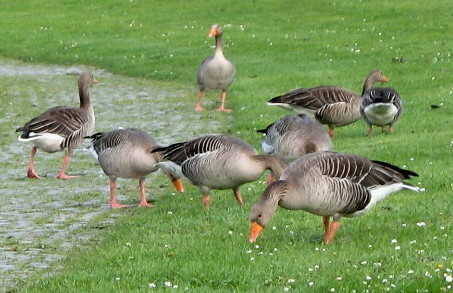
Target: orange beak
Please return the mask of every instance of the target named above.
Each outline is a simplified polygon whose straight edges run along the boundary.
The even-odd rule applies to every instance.
[[[217,35],[217,32],[215,28],[212,28],[209,33],[208,36],[209,37],[213,37]]]
[[[386,76],[382,76],[380,80],[380,82],[389,82],[389,80]]]
[[[257,238],[260,234],[264,227],[259,224],[256,222],[251,222],[250,227],[250,231],[249,242],[253,243],[254,242],[255,242]]]
[[[182,182],[178,177],[177,179],[173,179],[172,182],[174,186],[177,191],[182,193],[183,191],[184,193],[184,188]]]

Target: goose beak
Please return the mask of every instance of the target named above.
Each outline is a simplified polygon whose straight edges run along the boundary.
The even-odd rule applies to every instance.
[[[382,82],[389,82],[389,80],[386,76],[382,76],[379,81]]]
[[[182,182],[180,178],[176,178],[178,179],[173,179],[172,182],[174,186],[177,191],[182,193],[183,191],[184,193],[184,188]]]
[[[215,28],[211,28],[210,33],[209,31],[208,37],[212,37],[216,36],[217,32]]]
[[[99,83],[98,82],[98,80],[94,79],[93,79],[92,83],[95,84]]]
[[[253,243],[254,242],[255,242],[257,238],[260,234],[264,227],[256,222],[251,222],[250,227],[250,231],[249,242]]]

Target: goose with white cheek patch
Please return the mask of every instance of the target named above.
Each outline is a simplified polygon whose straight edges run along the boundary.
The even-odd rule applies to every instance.
[[[398,120],[402,112],[402,105],[399,94],[392,88],[372,88],[363,93],[360,112],[367,125],[367,132],[368,136],[372,135],[372,125],[380,126],[383,130],[387,125],[388,129],[388,132],[393,132],[393,126]]]
[[[83,72],[78,79],[78,84],[80,103],[79,107],[75,108],[60,106],[53,107],[47,110],[38,116],[32,119],[23,126],[16,129],[16,132],[23,132],[18,139],[20,141],[33,143],[30,153],[27,174],[27,178],[40,178],[34,168],[34,161],[35,155],[38,149],[51,153],[66,150],[63,160],[61,168],[56,177],[60,179],[68,179],[76,177],[66,175],[66,169],[74,149],[84,141],[84,137],[91,134],[95,125],[95,117],[93,107],[90,100],[89,87],[97,83],[91,72]]]
[[[118,203],[115,197],[116,182],[117,178],[133,178],[138,179],[140,196],[139,207],[154,207],[147,202],[145,191],[145,177],[159,169],[154,165],[163,160],[162,154],[158,152],[151,152],[159,146],[153,138],[145,132],[141,130],[132,128],[114,130],[102,133],[97,133],[86,138],[92,138],[92,148],[97,155],[97,159],[103,171],[109,178],[109,184],[110,192],[109,203],[111,208],[116,209],[123,208],[129,206]],[[167,172],[164,172],[172,182],[178,192],[183,192],[184,188],[179,178],[173,176]]]
[[[415,172],[404,170],[388,163],[377,161],[371,161],[365,158],[353,155],[330,152],[316,152],[304,156],[290,164],[283,172],[280,179],[268,186],[259,200],[252,208],[250,214],[250,231],[249,242],[255,242],[262,230],[268,223],[278,206],[292,210],[303,210],[322,217],[324,226],[324,244],[331,243],[340,224],[340,217],[356,217],[366,212],[378,202],[390,194],[405,189],[416,191],[422,190],[403,181],[413,176],[419,176]]]

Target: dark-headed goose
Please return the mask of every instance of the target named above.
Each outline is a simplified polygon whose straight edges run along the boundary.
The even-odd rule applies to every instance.
[[[222,38],[223,32],[220,25],[214,24],[211,28],[208,37],[215,37],[215,48],[214,55],[205,58],[200,65],[197,74],[197,80],[199,88],[195,105],[195,110],[199,111],[203,110],[201,103],[203,97],[203,93],[206,88],[211,89],[221,89],[221,103],[217,111],[232,111],[229,109],[225,108],[226,91],[233,81],[235,69],[231,61],[224,57],[222,46]]]
[[[263,228],[269,221],[278,206],[292,210],[303,210],[323,217],[324,229],[324,243],[328,244],[332,241],[339,226],[341,217],[355,217],[364,213],[389,194],[404,189],[416,191],[422,190],[402,181],[418,174],[411,171],[403,169],[385,162],[373,161],[358,156],[331,152],[316,152],[304,156],[290,164],[283,172],[279,180],[269,185],[259,200],[252,208],[250,214],[251,227],[249,241],[254,242]],[[329,223],[332,216],[333,221]]]
[[[304,113],[313,114],[318,121],[323,124],[327,124],[329,128],[329,135],[333,138],[335,127],[345,126],[352,123],[361,118],[360,111],[361,96],[347,89],[335,86],[319,86],[311,88],[300,88],[292,90],[280,96],[278,96],[268,101],[267,104],[273,106],[279,106],[283,108],[290,109],[298,113]],[[377,82],[387,82],[388,80],[380,70],[373,70],[367,76],[364,83],[362,93],[363,94]]]
[[[279,178],[285,164],[274,156],[268,155],[258,155],[252,146],[240,139],[232,136],[224,135],[207,135],[186,142],[178,143],[169,146],[156,149],[155,151],[162,151],[164,158],[169,161],[162,162],[158,164],[162,169],[167,170],[172,173],[182,175],[189,179],[194,185],[198,186],[202,194],[202,201],[205,208],[209,207],[209,199],[210,189],[232,189],[237,202],[242,205],[243,201],[239,189],[242,184],[257,180],[265,170],[270,170],[275,178]]]
[[[80,101],[80,106],[76,108],[61,106],[52,107],[28,122],[23,126],[16,129],[16,132],[22,132],[18,141],[25,141],[34,143],[30,152],[27,177],[32,178],[40,178],[34,169],[34,158],[38,148],[46,152],[51,153],[65,149],[66,151],[61,168],[56,177],[62,179],[67,179],[75,177],[64,174],[74,149],[84,141],[84,137],[91,134],[95,124],[95,119],[93,107],[90,101],[89,87],[97,82],[90,72],[83,72],[78,79],[78,85]]]
[[[144,182],[147,175],[158,170],[155,164],[162,161],[162,156],[159,152],[152,153],[158,146],[154,139],[142,130],[130,128],[119,129],[103,133],[97,133],[87,138],[92,138],[92,147],[96,153],[98,161],[103,171],[109,178],[110,195],[109,202],[112,209],[127,207],[127,205],[123,205],[118,203],[115,198],[116,178],[137,178],[139,183],[140,199],[139,206],[152,207],[152,205],[148,204],[146,199]],[[172,181],[175,187],[179,192],[183,192],[183,186],[178,178],[166,173],[166,174]]]
[[[367,125],[367,134],[372,135],[372,125],[380,126],[384,130],[384,126],[388,126],[388,131],[393,132],[393,125],[400,117],[402,110],[402,105],[398,93],[392,88],[371,88],[363,94],[361,103],[360,112]]]

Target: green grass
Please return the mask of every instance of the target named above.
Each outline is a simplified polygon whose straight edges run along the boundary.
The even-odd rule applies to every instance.
[[[211,211],[202,211],[198,190],[186,183],[186,194],[173,196],[168,184],[158,192],[156,209],[134,209],[106,212],[120,217],[86,244],[71,251],[58,273],[47,278],[38,273],[23,285],[21,292],[137,292],[169,290],[165,282],[193,292],[280,292],[287,288],[291,291],[343,292],[362,291],[437,292],[453,284],[445,282],[445,275],[452,275],[451,218],[453,132],[452,39],[453,31],[451,23],[453,5],[450,0],[427,1],[221,1],[53,1],[24,3],[6,0],[0,4],[0,56],[30,62],[70,65],[85,64],[129,76],[149,79],[178,90],[187,108],[178,111],[192,111],[191,104],[195,97],[195,73],[200,60],[212,52],[213,41],[206,36],[210,25],[217,22],[225,25],[225,54],[236,64],[237,74],[227,100],[227,106],[235,110],[232,114],[212,113],[213,104],[202,116],[202,123],[220,119],[225,131],[238,136],[257,146],[261,135],[254,133],[288,112],[266,106],[265,101],[292,88],[329,84],[344,86],[359,92],[367,72],[378,67],[390,78],[390,83],[402,96],[405,111],[392,134],[376,132],[372,138],[366,138],[364,122],[337,129],[333,149],[405,166],[421,175],[411,182],[427,188],[424,193],[401,192],[391,196],[361,218],[343,220],[335,242],[329,246],[321,245],[321,218],[305,213],[279,210],[258,240],[257,247],[248,243],[248,210],[264,189],[262,182],[247,184],[242,189],[246,205],[238,207],[229,191],[213,191]],[[12,99],[2,104],[2,111],[21,121],[29,116],[29,110]],[[99,122],[103,130],[109,125],[122,125],[121,118],[106,115]],[[2,103],[14,90],[14,85],[1,84]],[[19,122],[11,121],[0,126],[3,134],[9,133]],[[86,184],[105,186],[105,179],[91,178]],[[189,122],[186,133],[181,133],[181,140],[202,131],[191,131]],[[217,102],[218,92],[209,92],[206,99]],[[442,103],[442,107],[433,111],[429,105]],[[94,167],[86,162],[80,166],[87,170]],[[35,187],[45,189],[47,182],[41,182]],[[40,103],[34,111],[38,112],[46,106]],[[133,183],[131,185],[126,194],[134,194]],[[171,112],[159,120],[171,119]],[[69,184],[65,182],[57,185],[63,189]],[[231,127],[227,117],[235,118]],[[10,162],[8,168],[20,168]],[[11,142],[1,141],[2,148]],[[159,135],[159,130],[152,129],[154,135]],[[92,197],[88,191],[81,196]],[[36,219],[45,223],[47,218]]]

